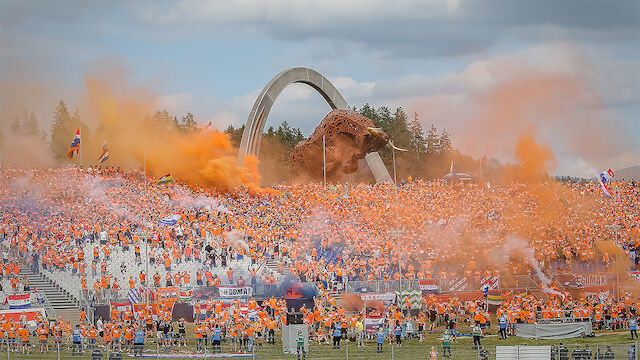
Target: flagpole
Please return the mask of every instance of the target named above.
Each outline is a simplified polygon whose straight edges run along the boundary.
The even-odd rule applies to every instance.
[[[326,139],[324,133],[323,136],[323,185],[326,189]]]
[[[147,233],[145,228],[144,240],[145,242],[145,255],[146,259],[145,264],[145,292],[146,297],[147,311],[149,311],[149,283],[150,279],[148,274],[149,262],[148,238]],[[144,194],[145,202],[147,199],[147,185],[146,162],[146,133],[145,133],[143,145],[143,161],[144,183]],[[143,226],[147,226],[144,223]]]
[[[81,127],[80,123],[81,124],[80,120],[79,113],[78,109],[76,109],[76,114],[78,118],[78,131],[80,138],[79,150],[80,160],[81,169],[83,169],[83,155],[82,146]]]

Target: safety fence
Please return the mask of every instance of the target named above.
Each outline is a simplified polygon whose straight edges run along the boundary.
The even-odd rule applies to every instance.
[[[411,279],[385,280],[351,280],[346,282],[346,292],[362,292],[363,289],[375,293],[408,290],[423,290],[427,285],[435,293],[480,292],[484,284],[490,289],[505,291],[509,291],[528,290],[533,292],[540,291],[540,287],[536,281],[527,275],[511,275],[507,276],[477,277],[435,278],[427,280]]]
[[[305,351],[284,353],[280,339],[276,338],[273,344],[254,339],[245,341],[225,339],[219,344],[209,339],[186,338],[182,339],[166,339],[147,338],[144,344],[123,343],[112,343],[107,346],[101,341],[93,343],[88,339],[76,344],[65,341],[59,344],[50,339],[46,344],[35,339],[26,344],[22,342],[10,343],[2,342],[0,349],[0,358],[15,359],[70,359],[74,358],[115,360],[125,358],[170,359],[207,359],[222,358],[277,359],[393,359],[449,359],[512,360],[529,359],[542,360],[547,359],[560,360],[587,359],[591,360],[618,359],[638,360],[638,342],[618,343],[592,343],[576,340],[540,342],[535,345],[496,345],[497,339],[490,345],[473,346],[470,341],[453,343],[445,348],[441,342],[410,340],[399,344],[385,340],[381,346],[377,345],[375,340],[366,341],[360,346],[354,341],[343,341],[338,344],[319,342],[310,339]]]

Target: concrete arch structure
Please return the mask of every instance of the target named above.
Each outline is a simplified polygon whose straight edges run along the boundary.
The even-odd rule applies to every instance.
[[[319,93],[327,102],[332,109],[348,109],[348,105],[346,101],[335,87],[322,75],[316,71],[305,67],[295,67],[283,71],[276,75],[263,89],[255,102],[247,120],[240,145],[239,154],[240,160],[245,155],[259,155],[262,133],[263,133],[267,118],[274,103],[277,98],[284,89],[291,84],[296,83],[303,83],[309,85]]]

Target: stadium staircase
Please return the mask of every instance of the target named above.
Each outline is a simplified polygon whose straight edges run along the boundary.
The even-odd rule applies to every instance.
[[[28,278],[31,288],[44,295],[45,301],[45,306],[48,316],[62,316],[64,320],[78,321],[80,312],[79,304],[76,299],[60,287],[52,283],[51,281],[41,274],[35,273],[28,267],[22,266],[19,273],[24,275]]]
[[[270,272],[277,273],[278,271],[278,264],[276,259],[268,259],[266,265]]]

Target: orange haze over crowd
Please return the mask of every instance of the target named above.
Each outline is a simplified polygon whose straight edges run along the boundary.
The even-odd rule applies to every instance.
[[[87,92],[87,100],[89,111],[89,125],[97,128],[94,139],[107,138],[112,164],[125,167],[133,166],[142,167],[146,151],[146,162],[148,171],[154,176],[158,177],[170,172],[177,180],[192,184],[217,187],[227,189],[242,185],[255,189],[259,188],[260,177],[257,171],[257,159],[252,156],[247,156],[242,164],[238,165],[236,153],[227,134],[207,128],[189,133],[182,133],[170,126],[160,131],[144,119],[155,111],[155,95],[144,89],[128,89],[120,92],[100,78],[87,77],[85,81]]]

